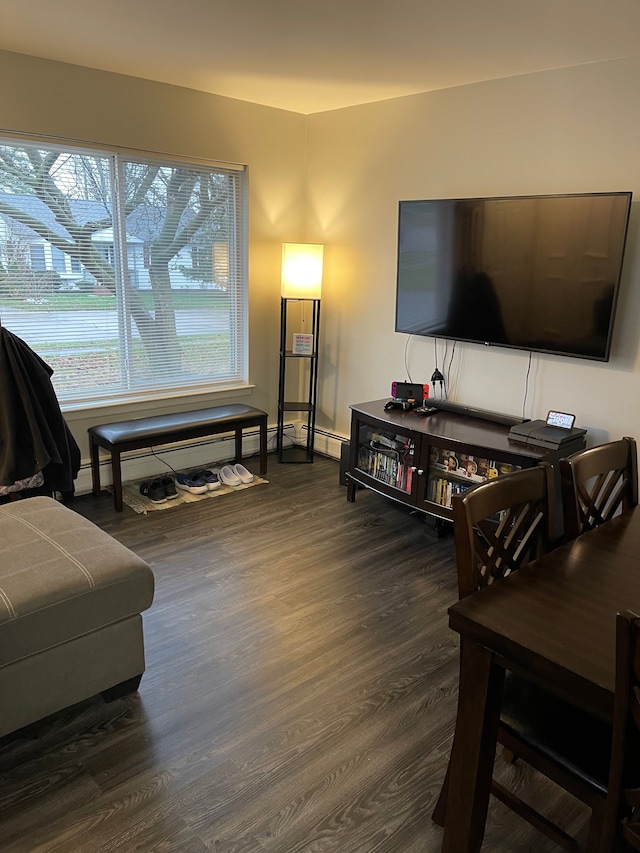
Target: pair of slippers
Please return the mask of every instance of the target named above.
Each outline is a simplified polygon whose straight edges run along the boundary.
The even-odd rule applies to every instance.
[[[223,484],[230,486],[237,486],[249,483],[253,481],[254,475],[245,468],[242,464],[237,463],[232,465],[223,466],[218,473],[218,475]]]

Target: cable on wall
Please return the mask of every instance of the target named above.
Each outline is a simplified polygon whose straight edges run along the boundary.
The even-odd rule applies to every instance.
[[[404,359],[405,371],[407,378],[408,382],[412,382],[411,376],[408,364],[408,351],[409,343],[413,335],[409,334],[406,339],[404,353]]]
[[[529,357],[527,370],[525,380],[525,391],[523,401],[522,410],[522,414],[523,420],[525,417],[525,412],[528,393],[529,383],[529,378],[531,369],[533,352],[529,350]]]
[[[456,346],[457,341],[453,341],[452,349],[448,365],[445,370],[445,381],[446,397],[448,397],[450,392],[451,386],[451,372],[454,359],[455,352]]]

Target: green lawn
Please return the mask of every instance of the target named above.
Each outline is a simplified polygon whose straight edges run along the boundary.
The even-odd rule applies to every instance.
[[[30,303],[21,298],[0,294],[0,306],[18,308],[22,310],[39,311],[47,310],[58,311],[91,310],[102,311],[116,308],[116,297],[90,294],[79,292],[70,291],[45,295],[46,302],[37,304]],[[191,291],[172,291],[172,297],[174,308],[179,309],[192,309],[209,308],[213,305],[226,306],[228,299],[228,294],[221,291],[209,291],[193,290]],[[149,309],[153,309],[153,297],[151,292],[143,292],[141,295],[144,303]]]
[[[57,392],[80,392],[89,389],[111,388],[120,382],[120,357],[116,340],[105,340],[92,347],[79,347],[76,351],[67,344],[57,342],[43,343],[38,346],[38,353],[54,371],[52,379]],[[185,381],[226,373],[230,370],[230,337],[227,331],[208,336],[196,335],[180,338],[181,371]],[[154,382],[146,353],[141,342],[137,339],[133,344],[132,356],[138,381]]]

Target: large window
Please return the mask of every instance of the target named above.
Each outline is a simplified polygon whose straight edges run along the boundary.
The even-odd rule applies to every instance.
[[[105,401],[237,385],[247,382],[245,195],[245,174],[241,168],[176,162],[65,146],[17,144],[15,140],[0,140],[0,323],[29,344],[54,370],[52,381],[61,402]]]

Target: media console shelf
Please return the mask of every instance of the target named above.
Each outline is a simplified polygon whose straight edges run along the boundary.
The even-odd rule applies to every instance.
[[[428,416],[422,416],[411,410],[385,409],[386,399],[352,405],[349,467],[347,473],[347,499],[354,502],[358,486],[365,487],[444,521],[452,520],[451,500],[453,496],[486,479],[536,465],[543,461],[553,464],[561,457],[567,456],[585,447],[584,435],[557,451],[516,443],[508,439],[510,425],[478,418],[476,409],[473,417],[457,412],[443,410]]]

